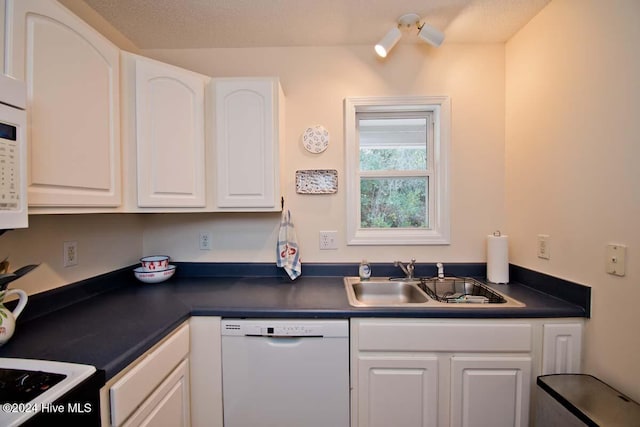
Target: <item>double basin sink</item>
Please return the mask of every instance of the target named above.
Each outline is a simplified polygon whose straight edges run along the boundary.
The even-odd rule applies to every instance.
[[[495,290],[475,279],[466,277],[423,278],[417,279],[373,278],[362,280],[357,277],[345,277],[344,281],[348,299],[351,305],[357,307],[445,307],[449,308],[460,307],[478,308],[483,307],[523,307],[524,304]]]

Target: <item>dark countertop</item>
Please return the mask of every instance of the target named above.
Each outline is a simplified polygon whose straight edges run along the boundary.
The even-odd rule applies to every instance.
[[[507,308],[356,308],[349,305],[341,276],[313,277],[301,277],[292,282],[286,277],[227,277],[177,276],[162,284],[142,284],[133,279],[129,269],[124,269],[102,281],[118,282],[117,286],[101,291],[95,295],[82,296],[79,301],[45,314],[18,319],[16,331],[11,340],[0,349],[0,357],[15,357],[56,360],[94,365],[105,372],[107,381],[191,316],[253,317],[258,318],[342,318],[367,317],[464,318],[530,318],[585,317],[589,315],[584,308],[519,284],[495,285],[500,291],[525,303],[527,307]],[[47,297],[48,301],[63,297],[62,292],[55,292]],[[43,299],[35,296],[33,306],[41,305]]]

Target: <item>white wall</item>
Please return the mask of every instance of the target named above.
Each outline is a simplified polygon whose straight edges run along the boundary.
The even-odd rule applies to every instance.
[[[637,329],[640,324],[640,263],[637,258],[640,247],[640,166],[640,119],[640,3],[636,0],[554,0],[506,45],[506,204],[507,230],[511,236],[511,261],[515,264],[592,286],[592,317],[586,327],[584,369],[640,401],[640,334]],[[627,274],[623,278],[605,274],[605,246],[609,243],[627,244]],[[547,261],[536,257],[536,234],[549,234],[551,238],[551,259]]]
[[[40,267],[10,285],[11,288],[20,288],[32,294],[55,288],[136,263],[142,252],[142,221],[140,216],[119,214],[92,215],[31,215],[29,219],[29,228],[9,231],[0,237],[0,260],[9,255],[12,271],[23,265],[41,263]],[[60,2],[102,33],[121,48],[133,51],[138,51],[134,45],[85,3],[72,0],[60,0]],[[63,268],[63,241],[78,241],[79,263],[75,266]],[[4,0],[0,0],[0,13],[1,29],[4,29]],[[4,39],[4,31],[0,31],[0,40]]]
[[[141,217],[136,215],[116,214],[102,215],[30,215],[29,220],[29,228],[9,231],[0,237],[0,260],[8,256],[11,264],[10,272],[26,264],[41,264],[38,268],[22,278],[11,283],[10,288],[19,288],[25,290],[29,295],[58,287],[127,266],[135,264],[142,253],[142,232]],[[76,241],[78,249],[78,265],[69,267],[63,267],[63,245],[64,241]]]
[[[401,42],[384,62],[376,57],[371,46],[292,48],[161,50],[146,50],[142,54],[211,76],[279,76],[286,98],[286,151],[284,193],[296,225],[302,258],[305,262],[353,262],[365,258],[376,263],[415,257],[420,262],[453,261],[469,262],[485,260],[485,235],[505,226],[504,205],[504,45],[447,45],[437,50],[422,44],[406,44]],[[345,243],[345,177],[343,127],[343,99],[350,96],[388,96],[392,95],[448,95],[452,102],[452,154],[451,158],[452,244],[448,246],[347,247]],[[229,215],[212,214],[208,215],[162,215],[145,221],[144,253],[165,252],[178,260],[275,262],[275,247],[279,214]],[[338,169],[339,191],[334,195],[300,195],[295,193],[295,172],[299,169]],[[299,138],[306,127],[323,124],[331,134],[330,146],[323,154],[309,154],[302,145]],[[319,230],[338,230],[339,250],[320,251],[318,247]],[[199,229],[212,231],[214,247],[212,251],[198,251],[197,238]]]

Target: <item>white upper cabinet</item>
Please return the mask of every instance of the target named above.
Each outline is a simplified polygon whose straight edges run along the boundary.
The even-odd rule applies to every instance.
[[[280,176],[281,142],[284,130],[284,96],[277,78],[219,78],[213,80],[211,92],[215,108],[213,130],[215,137],[215,184],[214,209],[226,211],[276,211],[281,210]]]
[[[126,189],[126,205],[148,208],[178,207],[183,208],[205,207],[205,108],[204,93],[209,77],[140,56],[122,52],[123,72],[123,123],[125,148],[125,173],[129,182]]]
[[[115,207],[121,204],[120,132],[119,101],[119,49],[96,31],[54,0],[7,0],[6,70],[8,74],[27,82],[29,161],[29,206],[54,207]]]

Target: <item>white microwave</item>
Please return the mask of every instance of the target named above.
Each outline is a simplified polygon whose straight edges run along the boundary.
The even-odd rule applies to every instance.
[[[27,124],[26,103],[26,87],[25,83],[0,74],[0,230],[3,230],[28,227],[28,213],[26,175],[27,153],[26,128]]]

